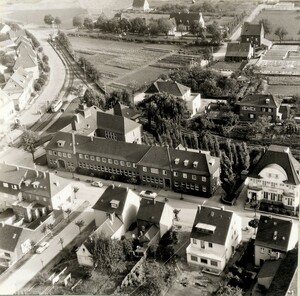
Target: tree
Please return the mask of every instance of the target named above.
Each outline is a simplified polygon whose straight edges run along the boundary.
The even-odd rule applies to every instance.
[[[78,31],[83,25],[83,21],[81,17],[79,16],[75,16],[73,19],[73,26],[78,28]]]
[[[131,30],[133,33],[144,34],[146,32],[147,28],[145,22],[142,18],[136,17],[138,18],[133,18],[135,19],[130,20],[130,24]]]
[[[83,228],[85,224],[84,220],[80,219],[82,220],[77,220],[75,223],[76,227],[77,225],[79,229],[80,234],[81,232],[82,226]]]
[[[34,85],[34,90],[36,91],[40,91],[42,87],[40,83],[39,82],[35,82]]]
[[[39,142],[40,138],[38,134],[34,132],[30,131],[25,131],[23,135],[22,136],[22,146],[25,151],[31,153],[33,161],[34,163],[35,157],[34,159],[34,154],[36,150],[37,144]]]
[[[192,34],[197,36],[197,40],[200,36],[200,38],[202,41],[205,40],[206,36],[206,29],[199,24],[199,22],[195,21],[191,24],[190,29],[190,31]]]
[[[241,288],[223,284],[220,283],[220,285],[216,293],[217,296],[243,296],[244,294],[243,290]]]
[[[281,43],[286,35],[288,35],[288,33],[286,29],[284,28],[286,27],[280,26],[282,27],[277,27],[274,33],[279,38],[280,42]]]
[[[84,19],[84,20],[83,24],[85,28],[90,29],[88,30],[92,30],[94,27],[94,23],[92,19],[87,17]]]
[[[122,32],[123,32],[127,33],[130,29],[130,25],[131,25],[129,21],[126,19],[124,18],[119,21],[119,26]]]
[[[256,218],[255,218],[251,220],[250,220],[248,224],[251,228],[254,228],[254,234],[256,234],[256,230],[258,226],[259,222],[260,221]]]
[[[211,38],[211,43],[220,44],[220,43],[222,40],[222,35],[217,23],[214,20],[213,24],[208,25],[207,28],[207,32],[211,35],[212,39]]]
[[[98,18],[96,22],[95,27],[100,29],[101,30],[103,29],[105,24],[107,21],[107,16],[106,18],[105,14],[102,13]]]
[[[77,187],[73,187],[74,197],[76,200],[76,194],[79,190],[81,188]]]
[[[181,33],[181,37],[183,37],[183,33],[185,30],[185,26],[183,24],[179,24],[181,25],[178,25],[177,30],[178,31]]]
[[[109,238],[102,233],[98,235],[93,237],[94,246],[93,257],[94,266],[100,271],[108,274],[112,274],[116,272],[120,272],[124,271],[126,267],[125,262],[126,257],[125,252],[127,252],[127,247],[124,248],[124,245],[122,241]]]
[[[222,185],[223,190],[225,191],[226,195],[230,195],[233,191],[235,182],[235,176],[233,172],[231,160],[226,156],[225,152],[222,151],[221,154],[221,172],[220,177]]]
[[[157,21],[152,21],[149,25],[149,33],[154,36],[158,35],[160,31],[159,25],[158,25]]]
[[[53,236],[53,232],[52,232],[54,228],[54,224],[53,223],[49,223],[48,225],[47,223],[47,228],[50,232],[51,238]]]
[[[162,18],[157,20],[160,32],[164,33],[167,37],[168,36],[170,31],[172,30],[173,26],[171,21],[167,19]]]
[[[60,17],[55,17],[54,22],[57,27],[58,28],[59,28],[62,22]]]
[[[72,211],[69,207],[68,210],[67,208],[64,212],[67,214],[68,220],[68,222],[70,222],[70,218],[69,217]]]
[[[44,20],[45,24],[50,25],[48,26],[52,26],[52,23],[53,25],[55,19],[54,18],[51,14],[46,15],[44,16]]]
[[[88,89],[87,89],[84,94],[85,95],[81,98],[81,102],[85,102],[88,107],[95,106],[99,108],[103,108],[104,106],[104,96],[102,95],[97,94],[95,91]]]
[[[266,116],[260,116],[255,122],[250,125],[249,129],[249,133],[253,135],[259,134],[263,134],[263,135],[267,133],[270,127],[270,125],[271,119]]]
[[[266,35],[271,34],[272,30],[272,25],[270,21],[268,19],[264,18],[265,19],[261,19],[259,22],[259,24],[262,24],[264,29],[264,31]]]
[[[48,63],[49,59],[50,58],[46,55],[43,55],[42,60],[44,63]]]

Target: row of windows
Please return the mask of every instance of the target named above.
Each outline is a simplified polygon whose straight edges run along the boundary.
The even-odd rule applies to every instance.
[[[119,169],[103,166],[97,165],[93,165],[80,162],[79,163],[79,167],[82,168],[90,169],[99,171],[112,173],[114,174],[123,175],[131,177],[131,176],[135,177],[137,174],[134,172],[126,170]]]
[[[204,264],[208,264],[208,259],[195,256],[191,255],[191,261],[198,262],[199,262],[198,257],[200,260],[200,262]],[[218,266],[218,262],[213,260],[210,260],[210,265],[213,266]]]
[[[19,189],[18,188],[17,185],[11,184],[11,188],[15,190]],[[5,182],[1,183],[3,184],[3,187],[8,188],[9,188],[9,184]]]
[[[79,154],[79,158],[81,159],[85,158],[83,159],[89,160],[106,163],[117,165],[125,166],[126,165],[127,167],[131,167],[131,162],[127,162],[123,161],[115,160],[109,158],[101,157],[103,158],[96,156],[97,157],[84,154]],[[136,168],[136,164],[134,163],[133,162],[132,167]]]
[[[264,112],[271,112],[274,110],[271,108],[262,108],[261,110]]]
[[[159,174],[159,169],[155,168],[150,168],[150,172],[153,174]],[[144,166],[142,168],[143,172],[148,172],[148,168]],[[162,174],[165,175],[167,175],[167,171],[166,170],[162,170]]]
[[[174,185],[175,187],[179,187],[192,190],[199,191],[200,189],[199,185],[187,183],[182,182],[180,183],[176,181],[175,180]],[[202,192],[207,192],[207,188],[206,186],[202,186]]]
[[[202,182],[206,182],[207,180],[207,178],[203,176],[202,175],[201,180]],[[182,176],[183,178],[187,179],[188,176],[187,173],[183,173]],[[192,180],[197,180],[197,176],[196,175],[192,175]],[[178,172],[174,171],[173,175],[176,177],[178,177]]]
[[[71,158],[71,154],[69,153],[62,152],[58,151],[57,153],[57,151],[53,151],[49,150],[49,155],[59,156],[60,157]]]
[[[205,241],[201,240],[200,241],[200,245],[202,249],[205,249]],[[213,243],[209,242],[208,241],[208,246],[209,248],[213,248]],[[193,237],[192,243],[197,245],[197,239],[194,239]]]
[[[163,179],[159,178],[157,178],[146,176],[142,176],[142,180],[144,181],[153,183],[163,185]]]
[[[117,140],[117,135],[116,137],[115,133],[109,131],[105,131],[105,138],[115,140]]]
[[[261,247],[260,249],[260,253],[263,254],[265,253],[265,248]],[[268,249],[268,253],[267,251],[268,255],[272,255],[272,250],[270,249]],[[277,253],[276,251],[275,253]]]

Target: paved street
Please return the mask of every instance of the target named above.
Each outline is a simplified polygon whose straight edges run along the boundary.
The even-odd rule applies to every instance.
[[[33,33],[40,42],[44,52],[49,58],[49,65],[51,69],[49,78],[48,83],[39,97],[35,101],[30,104],[28,108],[21,112],[20,116],[19,116],[21,124],[28,126],[30,126],[34,123],[39,120],[40,116],[40,109],[43,113],[47,105],[47,101],[53,101],[58,93],[59,93],[63,85],[66,73],[65,72],[65,68],[61,60],[53,49],[47,41],[50,32],[51,34],[53,30],[45,29],[37,29],[28,27],[28,30]]]

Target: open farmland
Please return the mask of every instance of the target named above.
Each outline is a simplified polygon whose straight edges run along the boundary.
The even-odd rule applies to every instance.
[[[267,19],[271,22],[272,26],[272,30],[271,34],[267,35],[266,34],[267,39],[278,41],[279,39],[274,33],[277,27],[281,26],[285,27],[288,33],[288,35],[284,37],[284,40],[300,40],[300,35],[298,35],[299,30],[300,26],[300,8],[299,10],[291,11],[282,11],[264,10],[254,19],[253,23],[257,23],[262,19]]]
[[[120,41],[102,40],[83,37],[69,37],[74,50],[81,56],[83,56],[94,65],[102,73],[103,77],[102,79],[109,85],[115,82],[122,84],[134,84],[138,87],[142,87],[145,83],[148,84],[157,79],[161,74],[166,73],[166,69],[155,68],[150,66],[167,57],[180,49],[180,47],[176,45],[164,45],[162,44],[154,45],[124,42]]]

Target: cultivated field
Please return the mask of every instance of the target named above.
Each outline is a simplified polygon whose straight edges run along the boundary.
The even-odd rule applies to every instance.
[[[285,27],[288,32],[288,35],[284,37],[284,40],[300,40],[300,35],[298,35],[299,30],[300,26],[300,9],[296,11],[280,11],[264,10],[254,19],[253,23],[257,23],[262,19],[266,18],[267,19],[271,22],[272,26],[272,33],[266,36],[267,39],[274,40],[278,41],[279,39],[274,33],[277,27],[281,26]]]
[[[281,85],[277,84],[279,85],[268,85],[266,92],[266,93],[270,93],[274,95],[283,96],[288,96],[299,95],[300,93],[300,85]]]
[[[148,84],[157,79],[162,74],[167,72],[169,70],[152,67],[149,66],[155,64],[160,60],[178,51],[180,47],[176,45],[166,45],[160,44],[154,45],[124,42],[120,41],[103,40],[81,37],[70,37],[70,41],[75,51],[81,56],[83,56],[97,67],[103,76],[103,80],[109,84],[116,82],[122,84],[134,84],[138,87]]]

